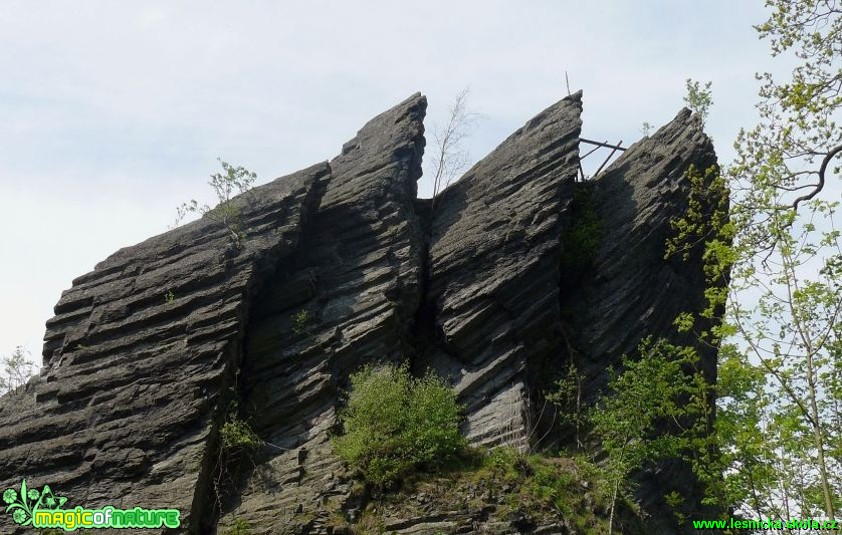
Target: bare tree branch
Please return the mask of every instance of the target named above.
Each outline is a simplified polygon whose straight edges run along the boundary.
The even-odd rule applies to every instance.
[[[468,110],[467,101],[470,89],[466,88],[459,92],[449,110],[449,116],[447,124],[442,128],[435,126],[433,135],[435,142],[435,159],[433,167],[433,193],[432,206],[435,207],[437,195],[447,187],[468,166],[469,160],[468,153],[464,150],[462,142],[467,135],[478,118],[477,114]]]
[[[842,145],[837,145],[826,154],[823,159],[818,174],[818,182],[810,193],[799,197],[794,201],[792,206],[794,210],[797,210],[799,202],[810,200],[821,192],[825,183],[825,174],[830,161],[842,151]]]

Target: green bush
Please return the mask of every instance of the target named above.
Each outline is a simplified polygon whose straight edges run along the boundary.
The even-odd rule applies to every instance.
[[[242,420],[235,418],[224,423],[221,429],[221,435],[224,448],[233,449],[237,448],[246,449],[257,447],[261,444],[261,441],[248,424]]]
[[[447,386],[441,378],[429,373],[421,378],[413,378],[406,367],[387,365],[375,367],[369,366],[352,375],[347,407],[341,414],[345,434],[334,440],[335,452],[368,482],[382,489],[401,480],[405,476],[417,470],[434,470],[454,461],[467,445],[459,431],[460,407],[457,403],[455,392]]]
[[[238,409],[238,404],[236,400],[232,400],[229,404],[225,420],[220,430],[220,434],[222,441],[222,449],[230,453],[241,451],[251,450],[262,445],[263,441],[259,438],[248,423],[240,417]]]

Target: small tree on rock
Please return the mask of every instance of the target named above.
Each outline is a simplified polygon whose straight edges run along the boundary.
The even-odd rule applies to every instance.
[[[30,377],[36,373],[36,366],[29,358],[29,353],[21,346],[17,346],[15,350],[8,356],[4,356],[0,362],[2,369],[0,372],[0,395],[13,391],[25,384]]]
[[[227,162],[218,158],[224,172],[212,174],[208,183],[214,192],[219,204],[212,208],[208,204],[201,205],[194,199],[184,203],[177,208],[176,227],[189,214],[197,214],[205,216],[221,225],[230,233],[233,240],[238,244],[242,238],[242,222],[238,207],[233,202],[233,197],[250,190],[257,176],[256,174],[240,166],[235,167]]]

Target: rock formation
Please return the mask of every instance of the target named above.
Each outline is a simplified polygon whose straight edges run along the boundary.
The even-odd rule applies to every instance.
[[[429,287],[426,299],[438,344],[429,346],[427,359],[440,374],[456,379],[456,387],[468,411],[467,434],[474,442],[490,444],[505,443],[526,446],[530,431],[530,393],[538,377],[559,358],[559,261],[563,222],[569,207],[578,170],[578,139],[581,127],[581,93],[549,107],[527,123],[438,197],[430,218]]]
[[[672,321],[680,311],[701,309],[704,280],[698,260],[685,264],[663,259],[670,219],[682,215],[690,188],[684,174],[690,164],[703,169],[716,164],[713,148],[698,119],[685,110],[654,135],[635,144],[593,182],[577,183],[582,100],[579,92],[543,110],[433,201],[415,199],[424,146],[425,97],[417,94],[368,122],[333,160],[278,179],[236,198],[243,235],[237,239],[211,215],[113,254],[63,293],[46,328],[43,371],[21,391],[0,399],[0,486],[49,485],[75,505],[178,508],[185,533],[220,533],[243,519],[254,533],[331,533],[336,514],[353,522],[358,505],[351,478],[331,451],[330,436],[348,375],[366,362],[409,360],[417,373],[431,367],[452,381],[466,409],[465,433],[473,443],[527,447],[571,440],[555,427],[541,396],[549,384],[571,361],[583,372],[591,400],[605,387],[605,370],[649,335],[673,336]],[[223,459],[220,430],[233,411],[245,415],[264,444],[248,461]],[[585,250],[570,239],[584,209],[600,220],[599,238]],[[428,519],[403,518],[391,523],[400,534],[434,532]],[[438,529],[466,532],[460,514],[433,514]],[[662,485],[698,493],[680,466]],[[702,353],[711,381],[715,380],[715,350]],[[486,519],[503,533],[520,532],[521,527]],[[15,532],[8,515],[0,517],[3,532]]]

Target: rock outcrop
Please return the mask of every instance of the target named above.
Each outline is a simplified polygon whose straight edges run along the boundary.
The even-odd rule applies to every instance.
[[[430,367],[451,380],[467,410],[464,431],[473,443],[527,448],[571,441],[555,424],[542,395],[571,362],[585,375],[586,398],[594,400],[606,383],[605,371],[647,336],[672,336],[677,313],[702,309],[704,280],[698,257],[685,264],[663,258],[671,219],[684,213],[690,188],[684,173],[690,165],[705,169],[717,161],[699,120],[686,110],[652,136],[634,145],[594,181],[578,183],[581,92],[543,110],[431,202],[415,199],[424,146],[425,97],[417,94],[368,122],[333,160],[271,182],[237,198],[237,229],[219,223],[214,214],[113,254],[63,294],[46,329],[43,372],[18,393],[0,398],[0,486],[49,485],[76,505],[180,509],[185,533],[220,533],[245,521],[254,533],[335,533],[342,522],[353,524],[361,506],[353,481],[331,449],[330,438],[349,374],[367,362],[408,361],[419,374]],[[494,517],[494,510],[480,507],[480,514],[450,510],[388,520],[397,533],[470,532],[494,526],[493,533],[556,532],[565,521],[536,525]],[[247,419],[265,445],[247,459],[224,458],[222,428],[233,414]],[[679,466],[654,483],[699,499],[693,479]],[[711,382],[715,380],[715,350],[701,353]],[[599,222],[583,244],[581,218]],[[3,532],[15,532],[9,516],[0,517]],[[656,511],[659,501],[651,498],[644,505]],[[659,529],[677,532],[668,522]]]
[[[542,111],[436,198],[431,217],[429,288],[427,299],[439,344],[430,347],[429,362],[441,374],[452,378],[468,413],[466,432],[475,443],[527,445],[533,408],[530,397],[540,381],[535,380],[559,360],[559,258],[563,226],[579,167],[578,148],[582,109],[581,92]]]
[[[77,279],[55,306],[56,316],[46,324],[43,371],[19,396],[4,398],[0,410],[0,467],[4,488],[18,486],[25,477],[31,486],[49,485],[79,505],[102,506],[106,504],[180,509],[185,522],[191,525],[212,512],[207,506],[222,406],[237,373],[250,300],[261,291],[267,276],[299,248],[303,221],[316,201],[316,186],[330,171],[323,163],[256,189],[238,201],[246,205],[242,243],[233,242],[229,230],[206,218],[113,254],[88,274]],[[3,532],[13,531],[4,524]]]
[[[277,272],[272,289],[255,304],[245,346],[245,360],[240,381],[245,408],[253,410],[255,431],[273,445],[244,480],[241,501],[222,520],[237,518],[256,526],[277,523],[311,529],[323,519],[318,515],[301,515],[325,499],[347,497],[351,484],[333,477],[342,468],[331,452],[328,432],[335,424],[339,388],[346,385],[348,375],[367,361],[399,361],[409,353],[413,317],[421,299],[423,255],[421,224],[413,209],[424,144],[422,124],[427,101],[418,94],[369,122],[330,164],[332,176],[325,186],[317,210],[305,226],[301,253]]]

